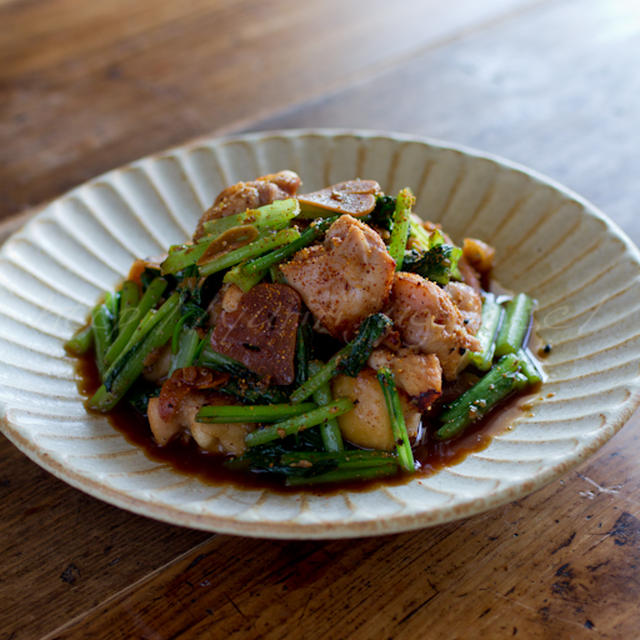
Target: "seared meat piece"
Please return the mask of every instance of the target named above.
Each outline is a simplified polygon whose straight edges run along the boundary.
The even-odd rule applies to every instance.
[[[172,439],[182,433],[186,436],[189,432],[200,447],[208,452],[230,455],[241,455],[245,450],[245,436],[255,428],[255,424],[235,423],[220,423],[216,424],[202,423],[196,421],[196,416],[202,405],[233,404],[232,400],[226,396],[206,394],[200,392],[192,391],[182,399],[178,408],[169,418],[163,418],[160,412],[160,398],[151,398],[147,409],[150,426],[155,440],[159,445],[164,446]]]
[[[431,404],[440,396],[442,389],[442,368],[436,355],[430,354],[417,353],[408,349],[402,349],[396,353],[384,348],[377,348],[371,354],[368,361],[369,366],[376,370],[385,367],[390,369],[394,375],[397,387],[407,393],[422,412],[426,411]]]
[[[488,273],[492,268],[495,256],[495,248],[478,239],[470,238],[465,238],[463,244],[463,255],[468,263],[474,268],[481,273]]]
[[[338,214],[336,213],[349,214],[358,217],[368,214],[375,208],[377,194],[381,193],[380,185],[375,180],[362,180],[358,179],[339,183],[314,192],[297,196],[302,208],[303,214],[311,216]]]
[[[348,340],[353,336],[359,325],[366,317],[381,310],[386,301],[391,289],[395,265],[379,235],[369,227],[349,215],[342,215],[328,230],[324,244],[305,248],[297,252],[292,260],[280,267],[288,283],[298,291],[314,316],[331,335],[342,340]]]
[[[202,215],[194,235],[194,240],[198,240],[203,234],[203,224],[207,221],[243,212],[249,209],[254,209],[278,200],[290,198],[295,195],[301,183],[299,176],[295,172],[288,170],[284,170],[277,173],[260,177],[255,180],[247,182],[239,182],[223,190],[217,197],[213,205]]]
[[[239,297],[235,288],[227,290],[221,301],[220,309],[211,339],[211,345],[215,351],[233,358],[261,376],[269,376],[273,383],[281,385],[292,384],[294,377],[294,358],[297,328],[299,323],[301,306],[300,295],[288,285],[263,283],[255,286]]]
[[[174,371],[171,377],[163,383],[159,397],[159,411],[162,418],[166,420],[170,419],[176,412],[180,410],[183,399],[195,391],[199,391],[215,389],[228,381],[228,374],[214,372],[207,368],[191,366]]]
[[[463,358],[467,350],[478,350],[480,346],[478,340],[468,332],[464,324],[464,318],[447,293],[435,284],[415,274],[399,272],[395,275],[388,313],[394,322],[395,328],[400,331],[404,344],[417,348],[424,353],[432,353],[438,356],[446,379],[453,380],[464,362]]]
[[[201,449],[214,453],[230,455],[241,455],[246,449],[245,436],[256,428],[255,423],[203,423],[193,421],[189,428],[192,436]],[[222,394],[214,395],[210,394],[207,398],[205,406],[229,405],[235,404],[234,400]]]
[[[462,276],[464,283],[470,286],[476,293],[480,294],[482,289],[479,275],[475,268],[471,266],[471,265],[463,254],[458,262],[458,268]]]
[[[360,372],[356,378],[342,375],[337,376],[332,383],[334,397],[349,397],[355,404],[355,408],[337,418],[343,437],[350,442],[362,447],[389,451],[394,450],[396,445],[392,431],[385,399],[375,371],[367,367]],[[400,400],[407,429],[410,439],[415,439],[421,420],[421,412],[410,403],[405,393],[399,389]]]
[[[460,282],[451,282],[443,288],[449,295],[460,312],[464,320],[467,331],[473,335],[476,335],[481,323],[482,315],[482,297],[470,286]]]
[[[244,439],[247,433],[254,429],[256,425],[243,423],[221,424],[198,423],[195,416],[203,405],[234,404],[233,400],[225,396],[212,393],[212,390],[225,383],[229,376],[198,367],[188,367],[176,371],[162,386],[160,396],[149,400],[147,411],[151,430],[157,443],[162,446],[166,445],[169,441],[180,434],[191,434],[201,448],[211,452],[232,455],[238,455],[244,452],[245,446]]]
[[[194,393],[184,398],[178,411],[168,418],[163,418],[160,413],[160,401],[158,397],[150,398],[147,407],[147,413],[151,431],[155,441],[160,446],[164,446],[176,437],[185,432],[195,420],[195,416],[205,401],[204,394]]]

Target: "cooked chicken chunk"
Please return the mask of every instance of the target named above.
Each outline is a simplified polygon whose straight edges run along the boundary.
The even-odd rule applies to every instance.
[[[479,274],[473,266],[468,262],[467,258],[463,254],[458,262],[458,268],[465,284],[469,285],[473,289],[480,295],[482,288]]]
[[[351,443],[365,448],[392,451],[396,445],[391,428],[386,402],[375,372],[369,368],[365,368],[355,378],[342,375],[337,376],[332,383],[334,397],[348,397],[355,403],[355,408],[337,418],[343,437]],[[407,429],[410,439],[415,439],[421,420],[421,413],[416,407],[412,405],[403,391],[399,390],[400,399]]]
[[[495,248],[478,239],[472,238],[465,238],[463,244],[463,255],[470,265],[481,273],[486,273],[490,271],[493,265],[495,254]]]
[[[470,286],[460,282],[451,282],[444,287],[463,317],[464,323],[468,332],[475,335],[480,327],[482,316],[482,297]]]
[[[295,172],[288,170],[284,170],[277,173],[260,177],[255,180],[247,182],[239,182],[223,190],[217,197],[213,205],[202,215],[194,236],[195,241],[203,235],[203,224],[207,221],[231,215],[272,203],[277,200],[289,198],[295,195],[301,183],[299,176]]]
[[[198,445],[202,449],[209,452],[235,456],[243,454],[246,449],[245,440],[246,435],[255,429],[254,425],[241,423],[230,423],[226,424],[222,423],[215,424],[194,422],[190,427],[191,434]]]
[[[150,426],[156,443],[162,446],[181,433],[190,433],[201,448],[209,452],[230,455],[241,455],[245,449],[245,436],[254,429],[256,425],[243,423],[215,424],[201,423],[196,421],[196,415],[203,405],[222,404],[230,404],[230,400],[225,397],[208,396],[201,393],[193,392],[181,399],[179,407],[170,418],[165,418],[161,415],[159,398],[150,399],[147,410]]]
[[[419,353],[406,349],[402,349],[396,353],[384,348],[377,348],[371,354],[368,361],[369,366],[376,370],[385,367],[390,369],[394,375],[397,387],[407,393],[422,412],[426,411],[431,404],[440,396],[442,389],[442,368],[436,355]]]
[[[200,394],[189,396],[183,406],[168,418],[164,418],[161,414],[160,409],[160,399],[156,397],[150,399],[147,406],[147,413],[151,431],[155,441],[160,446],[164,446],[190,426],[194,419],[196,414],[204,403],[204,396]]]
[[[463,357],[467,350],[478,350],[480,346],[478,340],[468,332],[464,324],[464,318],[448,294],[435,284],[415,274],[399,272],[395,275],[388,313],[394,322],[395,328],[400,331],[404,344],[418,348],[422,353],[432,353],[437,356],[442,366],[444,375],[447,380],[453,380],[464,362]]]
[[[288,283],[299,292],[305,303],[320,324],[334,337],[345,340],[350,339],[362,321],[368,316],[381,310],[387,299],[391,289],[395,265],[379,235],[369,227],[349,215],[342,215],[328,230],[324,244],[312,246],[298,251],[292,260],[280,267]]]

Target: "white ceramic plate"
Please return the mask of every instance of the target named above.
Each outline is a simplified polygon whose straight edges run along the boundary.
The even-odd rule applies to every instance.
[[[528,494],[588,457],[618,430],[640,402],[640,263],[638,251],[617,227],[580,197],[523,167],[470,150],[406,136],[348,131],[302,131],[253,134],[234,138],[200,141],[138,162],[95,179],[54,202],[4,245],[0,253],[0,406],[3,432],[31,459],[71,485],[115,505],[168,522],[215,531],[255,536],[290,538],[334,538],[398,532],[468,516]],[[421,216],[441,223],[456,240],[468,235],[483,238],[498,248],[495,277],[508,288],[533,294],[539,301],[536,317],[541,338],[555,346],[545,365],[549,376],[530,412],[521,414],[507,431],[495,437],[489,447],[428,478],[415,478],[405,485],[329,496],[306,494],[279,495],[266,491],[207,485],[151,460],[112,429],[106,419],[87,414],[77,391],[73,361],[63,353],[63,343],[81,323],[103,291],[112,289],[126,274],[134,258],[160,254],[170,245],[189,237],[201,213],[225,185],[285,168],[299,172],[306,191],[353,177],[374,178],[391,194],[406,185],[413,187]]]

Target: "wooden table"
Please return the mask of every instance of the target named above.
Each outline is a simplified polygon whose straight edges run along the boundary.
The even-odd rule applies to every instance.
[[[352,1],[220,0],[100,0],[0,0],[0,211],[4,235],[32,213],[26,210],[103,171],[195,136],[219,132],[305,126],[353,126],[431,135],[498,153],[547,173],[589,198],[611,216],[638,243],[637,207],[640,194],[638,139],[640,128],[640,6],[636,0],[458,0]],[[273,542],[210,534],[173,527],[118,510],[70,488],[35,466],[4,439],[0,441],[0,638],[306,638],[632,638],[640,636],[640,419],[637,414],[594,458],[526,499],[466,520],[402,535],[334,542]]]

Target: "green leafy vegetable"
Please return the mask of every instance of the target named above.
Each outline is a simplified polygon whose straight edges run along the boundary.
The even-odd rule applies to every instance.
[[[444,286],[452,279],[461,280],[461,275],[458,269],[458,262],[462,255],[462,249],[453,245],[445,243],[442,234],[437,230],[429,235],[429,248],[423,252],[413,249],[405,253],[403,266],[403,270],[416,273],[425,278]]]
[[[324,365],[317,369],[316,373],[294,391],[291,395],[291,402],[296,403],[301,402],[309,397],[340,372],[355,377],[365,365],[375,344],[392,324],[391,320],[384,314],[379,313],[368,317],[362,324],[355,338],[338,352]]]
[[[411,210],[415,202],[415,197],[409,188],[404,188],[399,193],[396,199],[396,205],[393,217],[393,223],[388,248],[389,253],[396,263],[396,271],[401,271],[403,267],[403,261],[409,232],[411,215]]]

